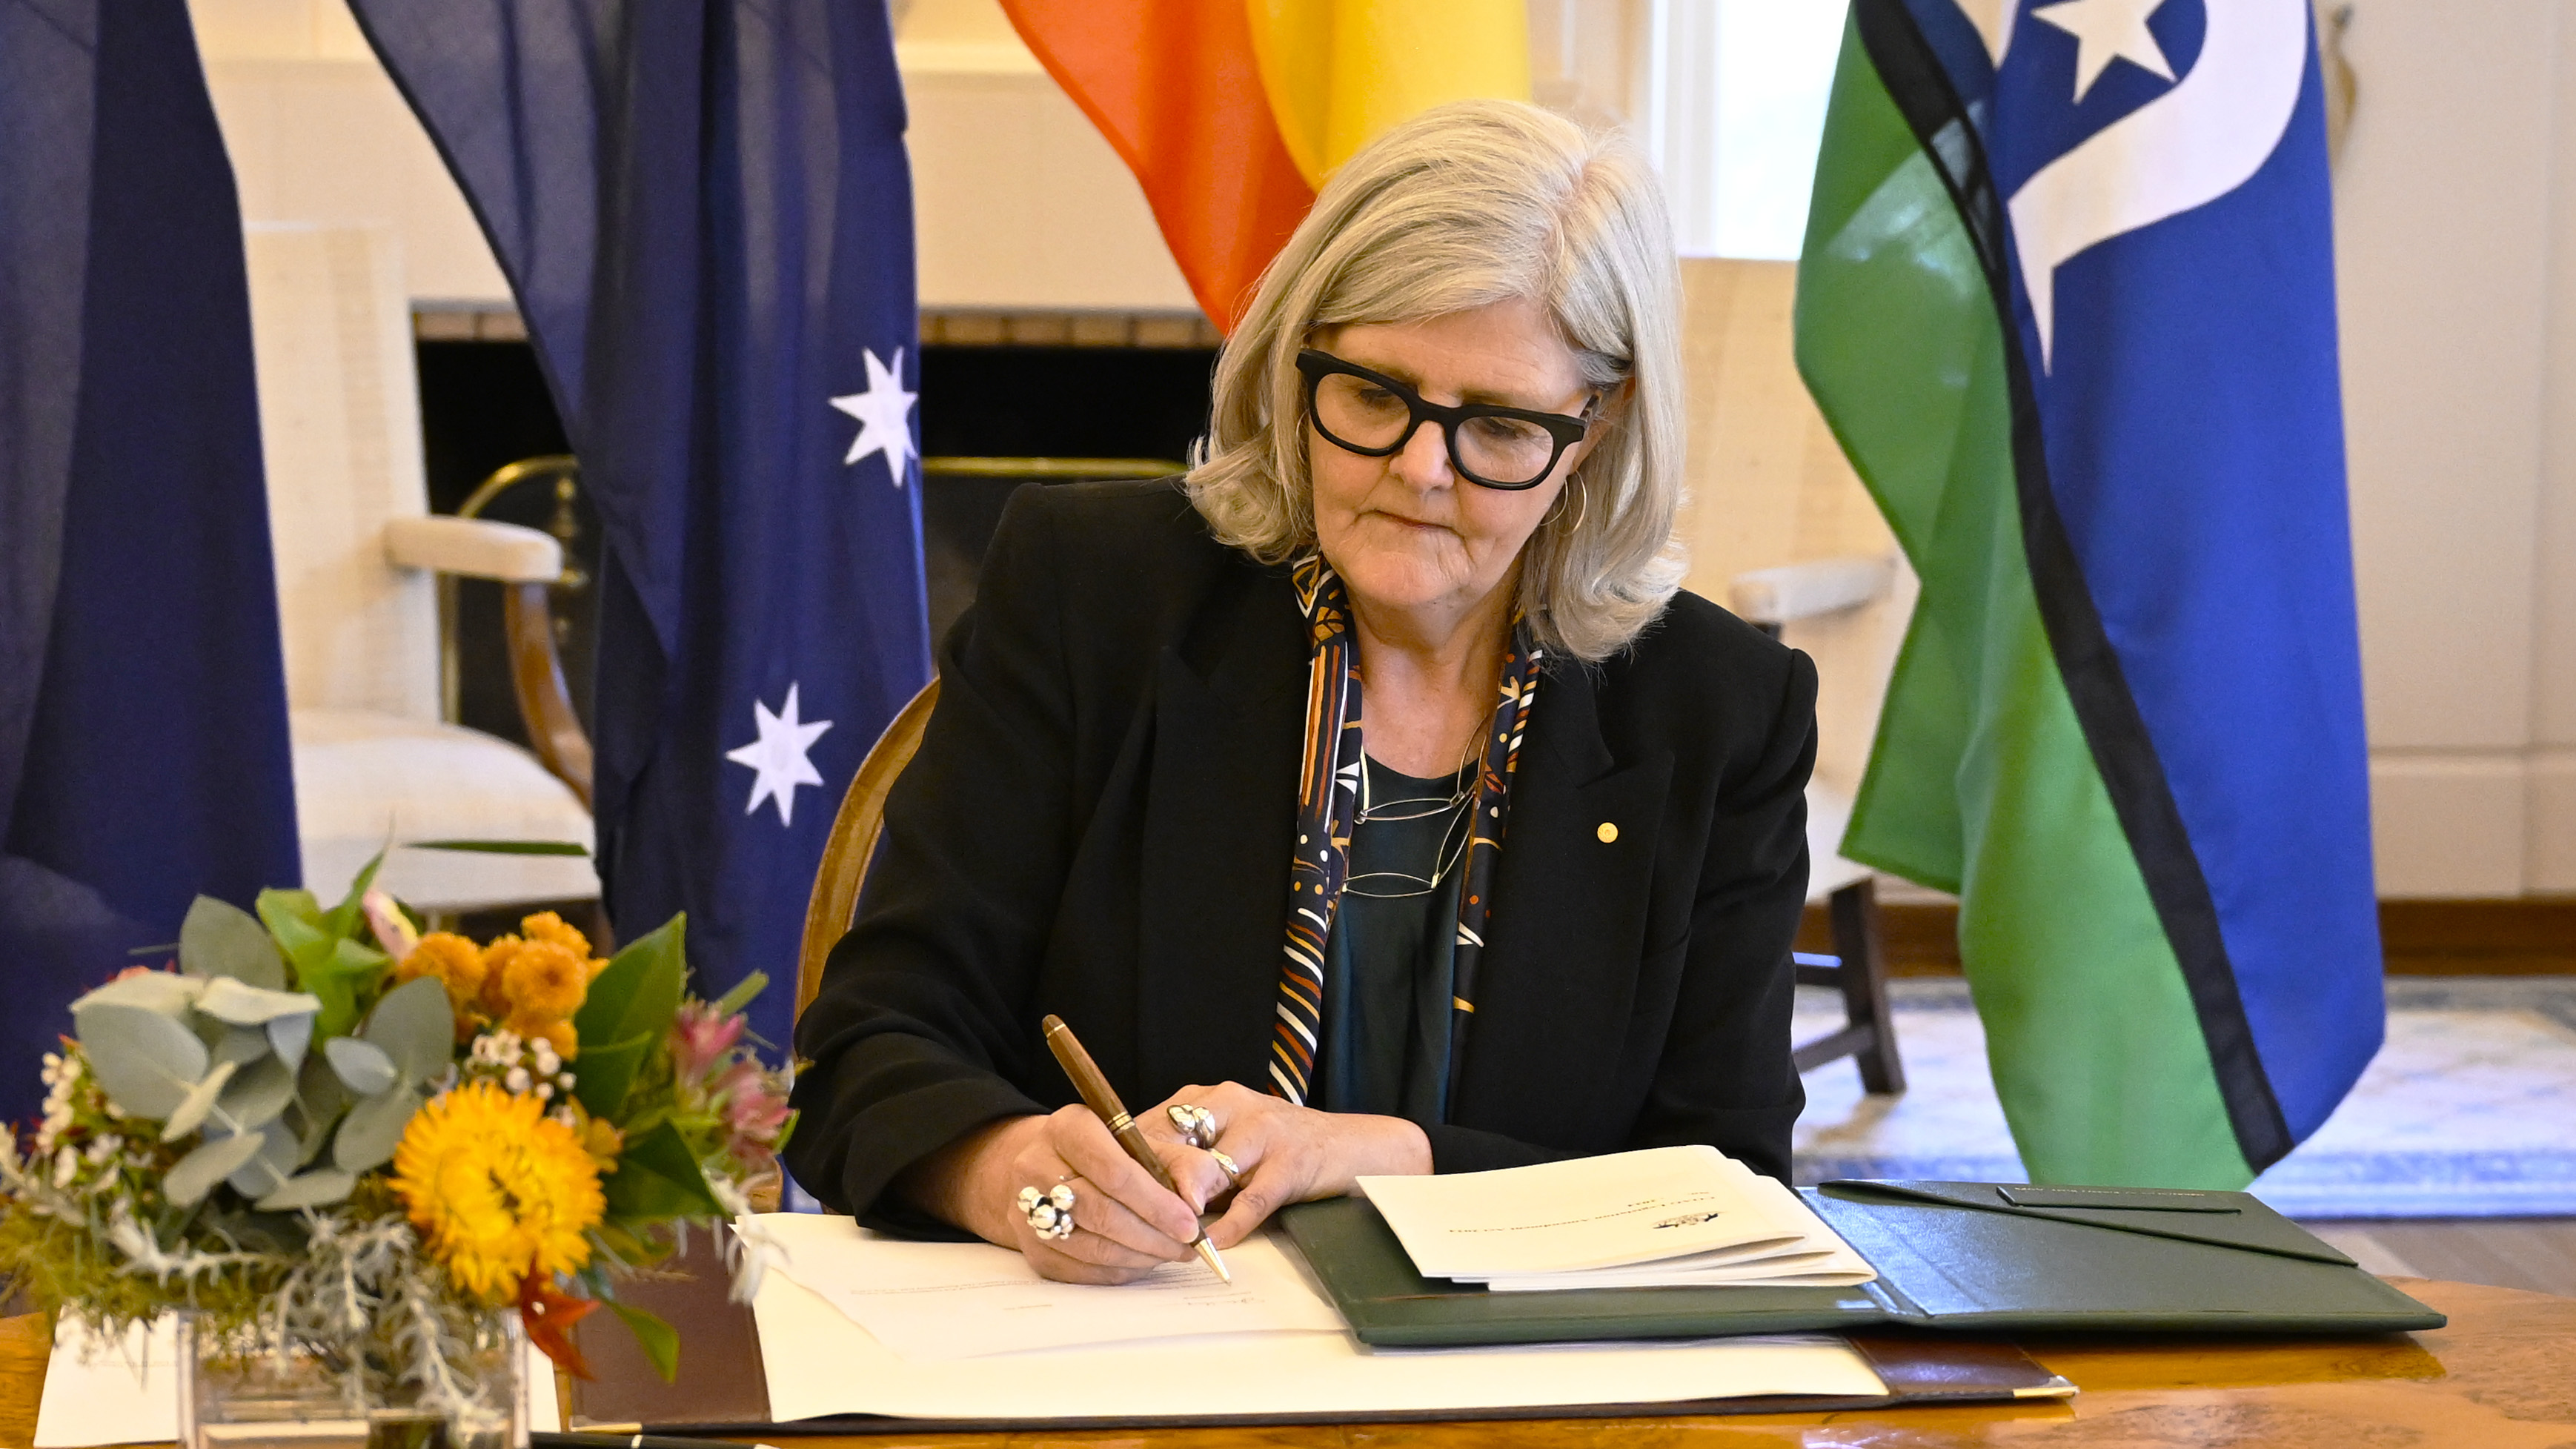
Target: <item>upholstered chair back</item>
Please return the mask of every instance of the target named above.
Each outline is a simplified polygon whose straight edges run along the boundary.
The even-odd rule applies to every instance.
[[[383,543],[386,522],[427,512],[411,323],[396,235],[384,226],[254,226],[247,236],[262,433],[290,705],[299,710],[359,710],[428,722],[439,718],[439,638],[434,576],[390,564]]]

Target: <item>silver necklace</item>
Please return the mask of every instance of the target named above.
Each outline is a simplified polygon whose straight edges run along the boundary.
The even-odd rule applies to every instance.
[[[1424,896],[1436,892],[1465,855],[1478,779],[1472,745],[1468,757],[1460,765],[1447,795],[1410,796],[1381,802],[1374,798],[1371,762],[1363,756],[1359,808],[1355,824],[1417,821],[1442,815],[1448,817],[1429,877],[1405,871],[1354,872],[1345,880],[1344,891],[1370,899],[1398,899]]]

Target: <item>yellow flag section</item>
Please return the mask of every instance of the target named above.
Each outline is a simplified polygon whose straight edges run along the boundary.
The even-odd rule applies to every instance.
[[[1370,139],[1427,108],[1454,100],[1482,97],[1528,100],[1531,85],[1525,0],[1245,0],[1262,85],[1284,146],[1307,183],[1313,187]]]

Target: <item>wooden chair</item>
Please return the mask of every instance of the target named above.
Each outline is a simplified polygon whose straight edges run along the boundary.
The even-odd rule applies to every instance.
[[[938,696],[938,681],[934,676],[894,717],[862,760],[836,814],[815,879],[805,919],[799,958],[795,1011],[798,1018],[818,993],[824,962],[852,922],[865,875],[882,828],[885,801],[893,785],[916,752]]]

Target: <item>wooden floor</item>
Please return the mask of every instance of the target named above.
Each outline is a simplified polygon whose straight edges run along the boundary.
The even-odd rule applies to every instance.
[[[2576,1218],[2542,1219],[2435,1219],[2372,1221],[2307,1221],[2304,1226],[2378,1276],[2446,1279],[2576,1297]]]

